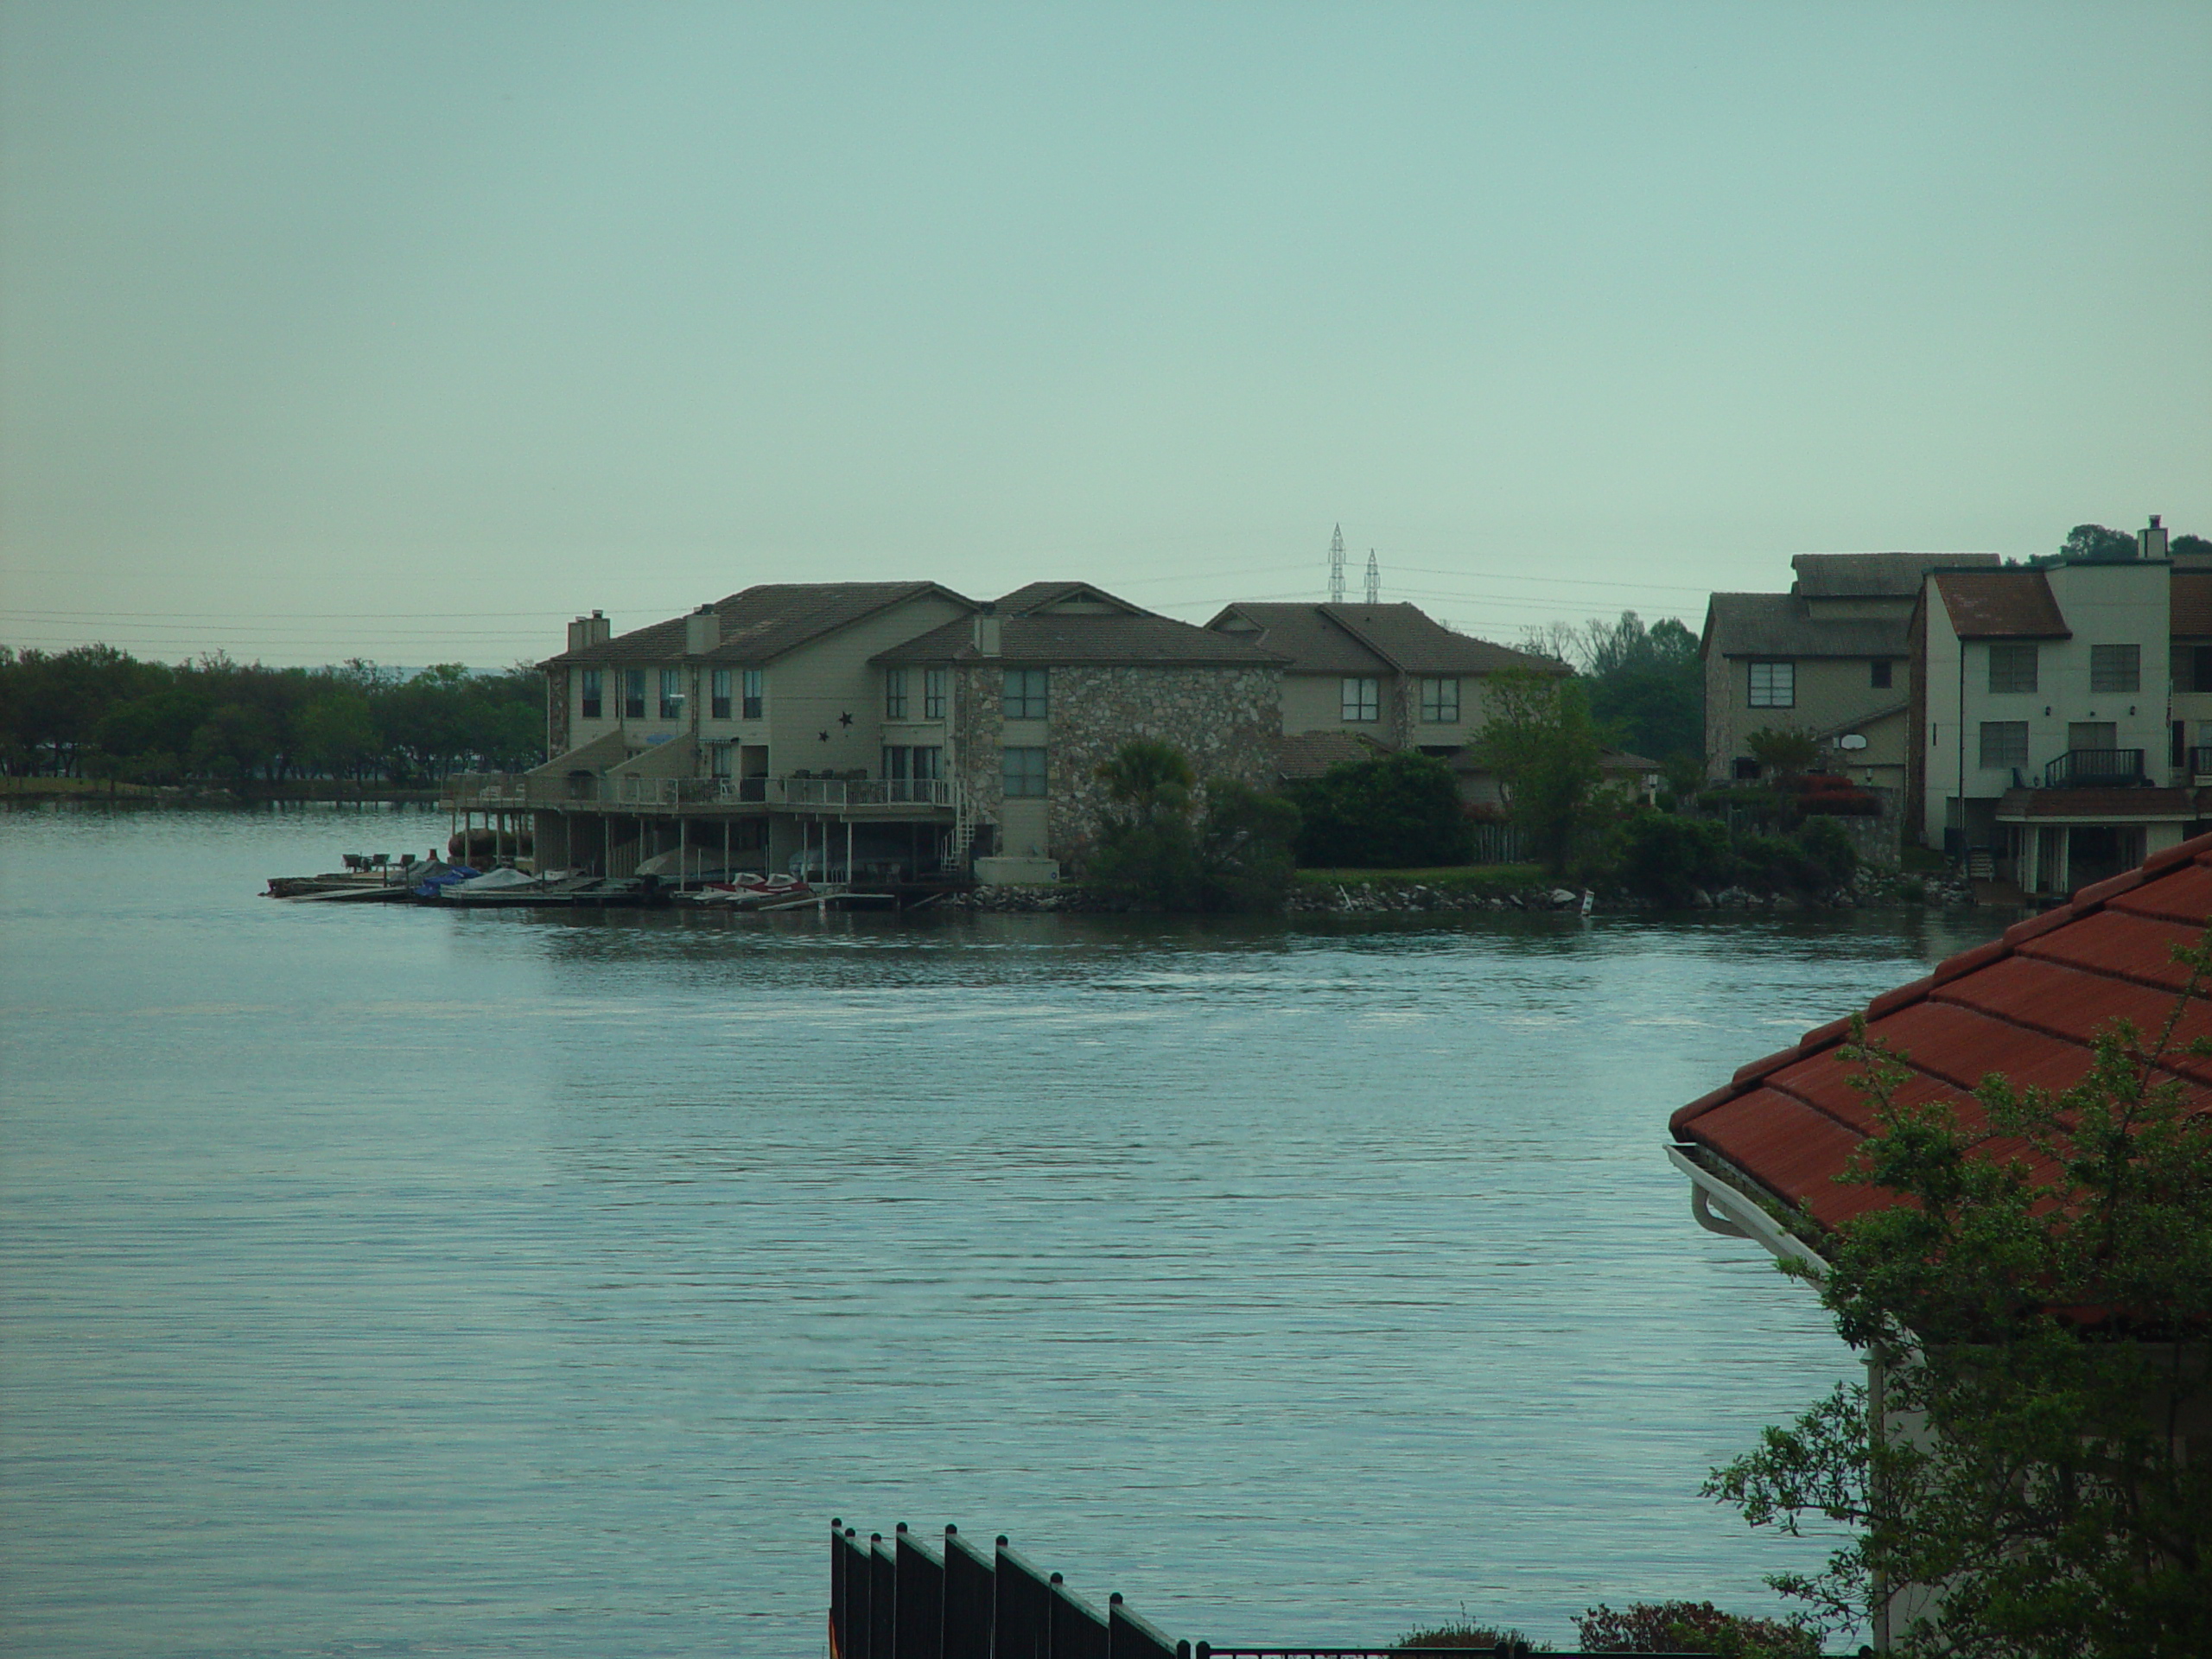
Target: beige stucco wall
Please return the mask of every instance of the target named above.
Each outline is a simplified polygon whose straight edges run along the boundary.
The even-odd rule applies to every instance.
[[[574,747],[610,730],[621,730],[633,748],[688,733],[707,742],[767,747],[772,772],[865,768],[872,777],[879,770],[882,723],[881,671],[868,660],[878,653],[967,613],[950,600],[931,595],[901,603],[764,664],[763,717],[750,721],[742,718],[744,664],[695,658],[602,666],[603,715],[594,721],[582,715],[582,664],[565,667],[565,683],[548,693],[560,696],[568,711],[566,747]],[[660,672],[672,666],[683,675],[687,700],[680,720],[659,718]],[[645,714],[642,719],[626,719],[621,713],[622,672],[641,665],[645,674]],[[711,670],[726,667],[732,672],[732,717],[719,721],[711,716]]]
[[[1871,660],[1864,658],[1708,658],[1707,664],[1707,741],[1710,775],[1729,776],[1736,759],[1749,755],[1746,741],[1751,733],[1765,728],[1821,732],[1861,719],[1889,705],[1904,702],[1907,695],[1908,666],[1902,656],[1892,662],[1891,687],[1873,687]],[[1796,701],[1789,709],[1750,707],[1751,661],[1793,661],[1796,671]]]

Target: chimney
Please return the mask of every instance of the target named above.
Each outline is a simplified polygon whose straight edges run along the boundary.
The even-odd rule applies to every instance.
[[[2138,556],[2145,559],[2166,559],[2169,556],[2169,537],[2167,530],[2162,525],[2160,515],[2152,514],[2147,528],[2138,533]]]
[[[1002,620],[995,613],[994,604],[985,603],[979,609],[974,617],[974,642],[976,650],[980,656],[995,658],[1001,654]]]
[[[685,653],[690,656],[704,655],[715,650],[720,643],[719,618],[711,604],[702,604],[685,619]]]
[[[582,651],[590,644],[589,632],[590,624],[587,619],[579,616],[568,625],[567,651],[572,653]]]

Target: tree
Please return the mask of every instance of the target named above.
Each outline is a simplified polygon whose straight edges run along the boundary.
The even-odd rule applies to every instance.
[[[354,776],[376,751],[377,735],[368,696],[352,686],[339,683],[302,709],[297,722],[297,748],[302,761],[331,777]]]
[[[2102,562],[2133,558],[2137,550],[2137,539],[2131,534],[2095,524],[2082,524],[2072,527],[2059,549],[2061,557]]]
[[[1676,618],[1662,618],[1648,628],[1635,611],[1624,611],[1615,622],[1592,620],[1579,626],[1557,621],[1524,634],[1523,648],[1573,664],[1586,679],[1592,715],[1610,738],[1637,753],[1662,760],[1681,753],[1700,753],[1703,742],[1703,668],[1697,636]]]
[[[2169,544],[2169,556],[2212,556],[2212,541],[2202,536],[2187,533],[2172,537]]]
[[[1309,867],[1404,868],[1463,864],[1472,852],[1472,837],[1452,772],[1441,760],[1414,752],[1402,751],[1336,766],[1320,779],[1301,781],[1289,793],[1300,817],[1296,845],[1298,862]]]
[[[1158,740],[1133,740],[1096,768],[1095,776],[1105,787],[1113,805],[1101,813],[1098,839],[1085,868],[1086,886],[1129,901],[1169,910],[1196,909],[1199,898],[1199,873],[1195,836],[1191,821],[1195,777],[1187,758],[1173,746]]]
[[[1540,859],[1554,875],[1564,874],[1595,821],[1594,798],[1602,778],[1600,746],[1582,686],[1573,680],[1533,672],[1514,671],[1493,675],[1489,681],[1491,715],[1471,745],[1481,763],[1497,775],[1510,813]]]
[[[1794,1533],[1811,1516],[1858,1529],[1819,1574],[1780,1574],[1769,1582],[1809,1602],[1830,1627],[1864,1617],[1889,1586],[1937,1586],[1936,1602],[1904,1637],[1906,1650],[1976,1659],[2153,1659],[2212,1652],[2212,1466],[2200,1427],[2212,1413],[2212,1124],[2174,1073],[2212,1054],[2212,1044],[2176,1040],[2212,961],[2203,943],[2176,950],[2185,986],[2164,1026],[2147,1039],[2124,1022],[2098,1034],[2088,1073],[2061,1094],[1988,1077],[1975,1091],[1988,1125],[1970,1131],[1945,1103],[1910,1098],[1904,1066],[1859,1031],[1853,1054],[1877,1126],[1846,1178],[1872,1186],[1886,1201],[1826,1236],[1820,1295],[1846,1340],[1876,1358],[1881,1395],[1841,1386],[1787,1428],[1768,1428],[1758,1450],[1713,1472],[1705,1490],[1760,1524]],[[1784,1271],[1815,1277],[1802,1260]]]

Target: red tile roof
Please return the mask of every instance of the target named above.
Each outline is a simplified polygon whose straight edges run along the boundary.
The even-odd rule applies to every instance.
[[[2000,939],[1948,959],[1928,976],[1878,996],[1866,1009],[1866,1035],[1901,1053],[1912,1075],[1897,1096],[1902,1101],[1946,1100],[1969,1130],[1986,1120],[1971,1090],[1987,1074],[1999,1071],[2017,1084],[2064,1090],[2088,1071],[2093,1036],[2120,1018],[2153,1035],[2171,1012],[2183,975],[2171,956],[2174,944],[2199,943],[2212,918],[2212,835],[2154,855],[2143,868],[2082,890],[2070,905],[2013,926]],[[1880,1191],[1836,1180],[1873,1122],[1867,1100],[1849,1084],[1858,1071],[1840,1053],[1851,1039],[1847,1020],[1809,1031],[1798,1046],[1741,1067],[1729,1084],[1675,1112],[1669,1122],[1677,1141],[1704,1149],[1788,1205],[1802,1205],[1828,1228],[1888,1201]],[[2212,1058],[2189,1058],[2185,1046],[2197,1036],[2212,1036],[2212,1001],[2199,995],[2178,1025],[2167,1069],[2192,1087],[2195,1111],[2212,1113]],[[2024,1148],[1991,1136],[1982,1146],[1990,1155],[2019,1155]]]
[[[2071,638],[2071,634],[2044,572],[2036,569],[1937,572],[1930,580],[1942,599],[1954,629],[1961,639],[2009,639]]]

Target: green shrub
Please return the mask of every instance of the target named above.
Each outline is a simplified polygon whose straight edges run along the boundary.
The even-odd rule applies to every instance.
[[[1441,760],[1413,752],[1401,752],[1336,766],[1322,778],[1294,785],[1288,792],[1301,817],[1296,842],[1297,861],[1305,866],[1379,869],[1465,864],[1472,851],[1472,831],[1461,809],[1454,776]]]
[[[1630,818],[1624,826],[1619,868],[1622,880],[1634,893],[1673,903],[1687,902],[1696,887],[1726,884],[1735,861],[1725,827],[1713,820],[1646,812]]]
[[[1850,835],[1831,817],[1809,817],[1795,836],[1823,887],[1835,887],[1848,882],[1858,868],[1859,858]]]

